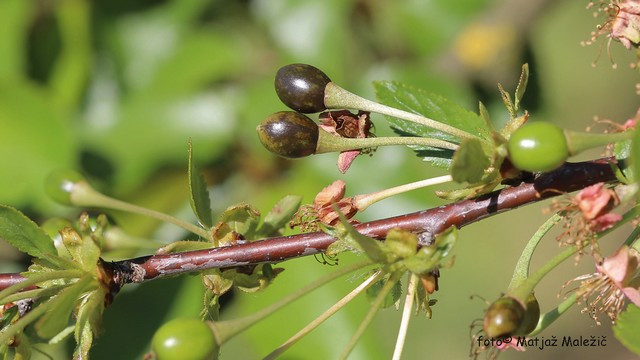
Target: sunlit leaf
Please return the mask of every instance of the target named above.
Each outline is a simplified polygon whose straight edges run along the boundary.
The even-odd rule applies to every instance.
[[[621,313],[618,317],[616,323],[613,327],[614,333],[617,339],[629,350],[640,356],[640,308],[632,304],[629,304],[624,312]]]
[[[193,159],[192,146],[191,140],[188,141],[188,172],[190,195],[190,202],[192,209],[198,220],[204,227],[211,228],[213,225],[213,221],[212,217],[209,193],[207,189],[206,184],[200,172],[200,170],[195,163]]]
[[[289,222],[300,206],[301,200],[301,196],[291,195],[287,195],[277,203],[265,217],[263,223],[258,230],[259,236],[269,236],[274,234],[282,228]]]
[[[80,296],[83,292],[87,291],[88,287],[93,280],[91,277],[84,277],[74,284],[66,288],[49,301],[51,301],[51,309],[41,317],[36,323],[36,330],[39,336],[45,338],[49,338],[54,336],[65,329],[68,325],[71,314],[77,301],[79,301]]]
[[[19,211],[9,206],[0,205],[0,237],[16,248],[32,256],[45,259],[51,255],[58,255],[52,240],[43,231],[40,227],[24,215]]]
[[[523,64],[521,73],[517,87],[514,96],[514,109],[516,112],[519,110],[519,106],[527,87],[529,76],[529,67],[527,63]]]
[[[459,183],[468,183],[472,184],[480,182],[484,174],[484,170],[488,168],[492,163],[485,153],[481,142],[477,139],[471,138],[473,139],[465,139],[455,153],[452,160],[451,173],[453,180]]]
[[[381,103],[416,114],[419,114],[475,135],[483,139],[491,141],[491,130],[480,116],[441,96],[397,82],[379,81],[374,83],[377,98]],[[460,139],[454,136],[432,128],[397,118],[386,117],[393,129],[403,136],[407,135],[434,138],[459,143]],[[438,151],[433,148],[412,146],[412,147],[421,156],[427,161],[432,162],[431,158],[450,159],[453,153],[449,151]],[[443,160],[432,161],[442,166]]]

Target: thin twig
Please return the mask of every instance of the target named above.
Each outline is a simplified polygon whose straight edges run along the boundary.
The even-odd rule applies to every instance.
[[[568,163],[557,170],[538,176],[534,181],[496,191],[478,198],[460,201],[439,207],[408,214],[360,224],[354,227],[362,234],[379,239],[384,238],[390,229],[399,227],[420,234],[421,240],[425,242],[440,232],[454,225],[459,228],[487,217],[547,198],[578,190],[600,182],[609,182],[617,180],[610,166],[611,157],[594,161],[578,163]],[[103,264],[119,279],[115,281],[121,285],[128,283],[145,281],[168,275],[198,271],[213,268],[229,268],[267,262],[272,263],[323,252],[335,239],[321,231],[290,236],[278,237],[236,245],[203,250],[163,255],[155,255]],[[0,290],[24,279],[16,274],[0,274]]]

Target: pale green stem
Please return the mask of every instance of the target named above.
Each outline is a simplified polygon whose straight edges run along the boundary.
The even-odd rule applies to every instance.
[[[23,281],[8,287],[0,292],[0,304],[6,303],[5,298],[20,290],[38,283],[51,280],[62,279],[80,278],[84,273],[84,272],[80,270],[61,270],[59,271],[54,271],[31,276],[30,276]]]
[[[393,273],[390,278],[383,286],[373,302],[370,306],[369,310],[356,331],[352,336],[349,342],[339,357],[340,360],[343,360],[347,358],[366,329],[373,319],[386,297],[393,288],[402,275],[402,271],[398,271]]]
[[[315,154],[334,152],[338,152],[361,149],[385,146],[404,145],[426,146],[452,150],[456,150],[458,145],[447,141],[424,137],[406,137],[402,136],[392,137],[347,138],[333,135],[322,129],[319,129],[319,135],[315,151]]]
[[[204,229],[193,224],[184,221],[164,213],[142,207],[109,197],[94,190],[88,183],[82,181],[75,184],[70,195],[72,204],[77,206],[98,207],[124,211],[151,217],[166,222],[171,223],[206,239],[210,239],[210,234]]]
[[[371,205],[377,202],[396,195],[413,190],[425,187],[452,181],[451,175],[442,176],[423,180],[398,186],[373,193],[354,196],[354,204],[359,211],[363,211]]]
[[[578,293],[574,293],[563,301],[554,309],[546,313],[541,316],[535,329],[529,334],[526,336],[533,337],[540,333],[550,325],[565,312],[572,306],[575,304],[578,298]]]
[[[357,263],[346,266],[297,290],[274,303],[264,308],[253,314],[241,318],[230,320],[212,322],[210,325],[215,335],[218,345],[222,345],[231,338],[292,302],[331,281],[339,277],[367,266],[372,265],[374,261],[368,260],[366,261]]]
[[[411,272],[403,309],[399,332],[397,338],[392,360],[400,360],[401,355],[404,347],[408,327],[411,317],[413,310],[413,306],[415,298],[415,293],[417,289],[418,283],[418,276],[412,273]]]
[[[637,241],[640,236],[640,226],[636,226],[633,230],[631,234],[628,236],[623,245],[626,245],[635,248],[639,246],[640,242]]]
[[[567,145],[570,155],[575,155],[585,150],[600,146],[603,146],[608,144],[631,139],[633,135],[634,131],[627,131],[615,133],[601,134],[596,134],[564,130],[565,136],[567,140]]]
[[[452,135],[461,139],[476,138],[480,139],[479,137],[462,130],[426,117],[398,109],[375,102],[361,97],[350,92],[331,82],[325,87],[325,97],[324,101],[327,108],[346,108],[378,113],[405,120],[426,126]]]
[[[528,278],[529,272],[532,257],[535,250],[543,237],[547,234],[549,230],[559,222],[563,218],[559,215],[555,214],[545,222],[534,234],[525,247],[516,265],[512,279],[508,288],[508,291],[517,287]]]
[[[264,358],[264,360],[272,360],[276,358],[299,340],[325,321],[352,300],[359,294],[364,291],[376,282],[382,275],[382,271],[377,271],[352,291],[327,310],[317,318],[315,319],[273,351]]]
[[[526,303],[526,299],[540,281],[552,270],[579,250],[578,246],[573,245],[568,247],[563,251],[546,263],[524,281],[523,280],[517,288],[510,289],[509,294],[524,303]],[[602,237],[608,234],[637,216],[640,211],[640,207],[636,206],[623,215],[622,220],[613,225],[613,227],[596,234],[593,241],[597,241]]]

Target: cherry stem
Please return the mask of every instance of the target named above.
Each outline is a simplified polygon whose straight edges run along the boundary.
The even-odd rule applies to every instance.
[[[362,268],[373,264],[373,260],[366,261],[357,263],[342,267],[342,268],[298,289],[276,302],[260,310],[255,313],[241,318],[230,320],[212,322],[210,325],[214,332],[217,344],[220,346],[233,337],[270,315],[303,296],[321,287],[327,283],[339,277]]]
[[[552,228],[563,218],[559,214],[555,214],[547,220],[534,234],[525,247],[516,265],[513,276],[508,288],[508,292],[512,289],[516,288],[526,280],[528,276],[532,257],[535,250],[541,240],[548,232]]]
[[[365,317],[360,324],[358,328],[352,336],[349,342],[341,354],[338,359],[343,360],[347,358],[368,326],[371,322],[385,299],[403,274],[405,271],[397,271],[392,273],[389,279],[385,282],[383,286],[372,303]]]
[[[426,126],[452,135],[462,139],[477,138],[481,138],[462,130],[426,117],[398,109],[388,106],[363,98],[344,89],[332,82],[325,87],[325,96],[324,100],[326,108],[340,109],[342,108],[353,109],[377,113],[405,120]]]
[[[409,323],[411,318],[411,315],[413,311],[413,306],[415,298],[415,293],[417,289],[418,283],[418,277],[416,274],[410,273],[409,283],[407,289],[407,293],[405,299],[400,326],[393,355],[391,360],[400,360],[404,346],[405,341]]]
[[[534,337],[543,331],[556,320],[565,312],[575,304],[578,299],[578,293],[574,293],[563,301],[554,309],[540,316],[540,318],[536,327],[532,332],[527,335],[529,337]]]
[[[322,129],[319,129],[319,136],[315,152],[317,154],[332,152],[340,152],[344,151],[378,147],[382,146],[405,145],[409,145],[426,146],[452,150],[456,150],[459,145],[446,141],[437,139],[422,137],[406,137],[402,136],[394,137],[349,138],[346,138],[333,135]]]
[[[520,283],[516,288],[510,289],[509,294],[523,303],[526,303],[527,298],[541,280],[547,275],[556,267],[578,251],[580,248],[575,245],[571,245],[551,259],[525,280]],[[599,233],[595,234],[595,239],[592,241],[597,241],[604,236],[631,220],[638,216],[640,212],[640,207],[636,206],[624,214],[621,221],[618,222],[608,229]]]
[[[333,315],[357,296],[371,286],[382,277],[383,273],[379,270],[368,278],[348,294],[333,305],[318,317],[308,324],[302,329],[265,357],[263,360],[272,360],[276,358],[299,340],[306,335]]]
[[[597,134],[564,130],[565,137],[567,141],[568,150],[570,155],[574,155],[580,153],[585,150],[625,140],[631,139],[634,133],[633,131],[628,131],[604,134]]]
[[[95,207],[117,210],[138,214],[154,218],[166,222],[171,223],[205,239],[210,239],[210,235],[206,230],[202,228],[174,217],[167,214],[135,205],[110,197],[98,192],[94,189],[85,181],[81,181],[75,185],[70,195],[72,204],[76,206]]]
[[[377,202],[396,195],[413,190],[429,186],[445,183],[452,181],[452,178],[449,174],[444,176],[436,177],[402,185],[372,193],[354,196],[354,204],[359,211],[363,211],[371,205]]]

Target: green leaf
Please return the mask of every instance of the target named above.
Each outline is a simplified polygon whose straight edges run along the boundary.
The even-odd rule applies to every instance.
[[[509,114],[511,119],[515,118],[517,114],[516,110],[511,99],[510,95],[503,87],[500,83],[497,84],[498,88],[502,98],[504,104]]]
[[[57,251],[52,241],[37,224],[32,221],[19,211],[11,207],[4,205],[0,205],[0,237],[19,250],[37,258],[47,259],[52,255],[56,255]]]
[[[632,304],[629,304],[624,312],[619,315],[615,325],[613,328],[616,338],[631,351],[640,356],[640,308]]]
[[[397,281],[394,285],[392,289],[386,296],[380,306],[380,308],[387,308],[395,304],[400,298],[402,294],[401,281]],[[375,300],[387,281],[389,281],[390,276],[386,276],[386,277],[378,281],[368,288],[366,291],[367,298],[371,301]]]
[[[434,243],[432,245],[423,247],[413,256],[403,261],[403,263],[409,271],[415,274],[420,275],[427,273],[437,267],[441,266],[443,262],[447,257],[455,244],[457,236],[457,227],[453,226],[436,236]]]
[[[257,228],[260,216],[260,212],[249,204],[240,203],[229,207],[223,212],[220,221],[227,224],[231,230],[243,235],[249,239],[253,239],[255,230]]]
[[[330,231],[331,235],[339,239],[338,241],[346,243],[343,247],[346,248],[354,248],[363,252],[371,259],[376,262],[384,264],[389,263],[394,256],[390,251],[383,243],[360,233],[353,227],[339,210],[336,204],[333,204],[333,210],[340,216],[340,224]]]
[[[184,240],[185,241],[176,241],[162,247],[156,251],[156,254],[168,254],[199,250],[213,248],[215,245],[209,242]]]
[[[516,112],[519,110],[519,106],[527,87],[529,76],[529,67],[527,63],[523,64],[521,73],[518,84],[516,88],[515,95],[514,109]]]
[[[640,174],[640,127],[637,127],[634,134],[632,141],[632,151],[630,155],[631,164],[632,170],[632,174]],[[626,174],[625,172],[625,176],[629,176]]]
[[[491,130],[480,116],[441,96],[397,82],[380,81],[373,83],[378,101],[389,106],[424,116],[476,135],[485,140],[492,141]],[[461,142],[457,137],[425,126],[404,120],[390,117],[386,117],[394,131],[404,136],[414,136],[434,138],[456,143]],[[422,156],[424,160],[439,166],[448,165],[446,159],[451,159],[453,151],[435,149],[431,147],[424,147],[412,146],[411,148],[418,152],[418,156]]]
[[[300,206],[301,200],[301,196],[287,195],[278,202],[264,218],[264,220],[258,231],[258,235],[266,237],[274,235],[288,223],[294,215]]]
[[[451,173],[453,180],[459,183],[466,183],[474,184],[480,182],[484,175],[484,170],[490,166],[491,162],[485,153],[480,140],[473,138],[469,139],[465,139],[453,156],[451,168]]]
[[[493,132],[493,124],[491,120],[490,115],[488,110],[482,102],[480,100],[479,105],[479,111],[480,117],[484,120],[487,127],[489,129]]]
[[[80,295],[87,290],[90,284],[94,280],[88,276],[81,279],[76,283],[66,288],[50,300],[51,304],[51,309],[39,319],[35,325],[36,331],[39,336],[45,338],[50,338],[56,335],[68,326],[69,319],[76,303],[80,299]]]
[[[105,306],[104,307],[105,291],[99,288],[89,294],[82,302],[79,307],[74,335],[77,344],[74,353],[74,359],[89,359],[88,355],[94,338],[99,334],[102,320],[102,316]]]
[[[201,174],[199,169],[193,161],[192,144],[191,140],[188,141],[188,160],[189,164],[188,168],[188,172],[190,195],[190,202],[192,209],[198,220],[204,227],[209,228],[213,227],[213,222],[210,201],[209,193],[207,189],[206,184]]]
[[[387,234],[385,241],[385,246],[395,255],[400,258],[407,258],[413,256],[417,252],[418,242],[417,236],[413,233],[405,230],[399,229],[391,229]]]

